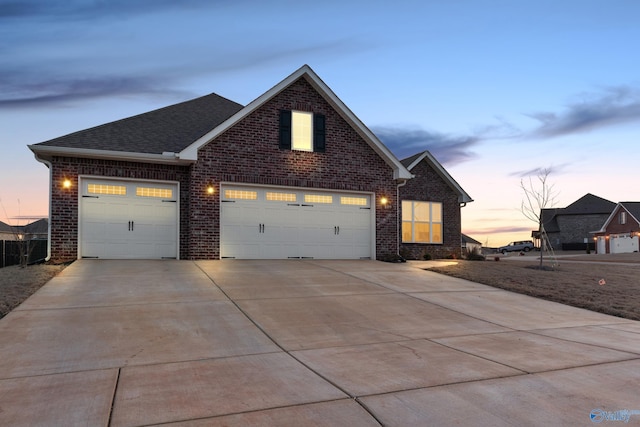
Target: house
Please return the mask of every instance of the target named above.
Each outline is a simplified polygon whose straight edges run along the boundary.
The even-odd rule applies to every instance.
[[[458,258],[461,254],[461,207],[473,200],[448,173],[429,151],[425,151],[400,161],[415,177],[408,181],[400,187],[401,211],[401,245],[400,252],[405,258],[414,259],[422,259],[425,254],[429,254],[433,258],[442,258],[454,255]]]
[[[630,253],[639,251],[640,229],[640,202],[620,202],[615,207],[607,219],[599,230],[593,233],[596,244],[596,250],[598,254],[617,253]]]
[[[1,221],[0,222],[0,241],[9,240],[15,240],[16,238],[16,230],[11,226]]]
[[[46,239],[48,234],[48,219],[40,219],[25,225],[20,225],[12,226],[0,221],[0,240],[14,241],[17,240],[23,240]]]
[[[463,255],[466,254],[472,253],[477,250],[477,253],[481,253],[482,249],[482,243],[478,241],[463,233],[461,243]]]
[[[591,231],[599,229],[609,216],[615,206],[615,203],[589,193],[564,208],[543,209],[540,214],[541,220],[550,245],[555,250],[585,250],[589,244],[593,250]],[[542,247],[540,243],[543,238],[540,229],[532,232],[532,238],[536,239],[535,246]]]
[[[306,64],[246,106],[213,94],[29,146],[39,160],[50,169],[50,258],[55,261],[83,258],[175,258],[182,259],[261,258],[307,258],[378,259],[398,254],[401,204],[397,194],[414,176]],[[447,230],[460,230],[459,215],[447,216],[449,199],[443,201],[443,215],[439,225],[445,233],[441,244],[450,245]],[[415,195],[414,200],[428,200],[440,193]],[[440,179],[453,180],[445,173]]]

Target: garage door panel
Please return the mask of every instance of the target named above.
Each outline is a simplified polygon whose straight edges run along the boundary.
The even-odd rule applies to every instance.
[[[177,197],[178,189],[176,184],[123,181],[116,181],[96,179],[82,179],[83,196],[81,199],[80,256],[113,259],[136,259],[177,258],[178,220],[178,202],[172,200],[168,202],[162,198],[169,195]],[[90,185],[98,194],[90,193]],[[114,194],[103,194],[115,189]],[[146,191],[137,191],[142,185]]]
[[[237,185],[223,186],[222,195],[242,194],[251,192],[253,200],[235,200],[235,203],[225,202],[221,203],[221,257],[272,259],[270,258],[321,258],[326,259],[347,258],[354,259],[371,257],[372,249],[372,212],[367,208],[372,196],[353,193],[333,193],[324,191],[297,189],[262,188]],[[287,200],[273,198],[274,193],[287,194]],[[343,203],[346,194],[346,200],[357,200],[358,205]]]

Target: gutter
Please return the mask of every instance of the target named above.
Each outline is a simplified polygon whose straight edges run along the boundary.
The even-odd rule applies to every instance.
[[[150,163],[173,164],[186,165],[194,163],[194,160],[180,158],[179,153],[169,152],[164,152],[160,154],[116,151],[111,150],[81,149],[66,147],[44,146],[35,144],[27,147],[36,154],[36,158],[41,161],[46,158],[49,159],[54,156],[60,156],[86,158],[96,158],[110,160],[135,162]]]
[[[47,160],[40,158],[38,154],[34,150],[34,155],[37,161],[43,163],[49,170],[49,216],[48,220],[47,241],[47,255],[44,260],[46,262],[50,261],[51,257],[51,228],[52,220],[51,222],[52,212],[52,190],[53,170],[51,162]]]
[[[400,190],[400,187],[405,186],[409,179],[404,179],[399,183],[397,184],[396,193],[396,222],[397,242],[396,246],[397,250],[397,256],[404,261],[404,260],[400,255],[400,251],[401,233],[402,233],[400,225],[401,224],[400,213],[400,204],[401,202],[399,194]]]

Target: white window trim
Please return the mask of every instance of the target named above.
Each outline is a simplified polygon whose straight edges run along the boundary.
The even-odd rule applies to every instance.
[[[443,209],[443,204],[440,202],[413,200],[403,200],[402,203],[411,203],[411,221],[406,221],[401,218],[401,235],[402,243],[434,244],[444,244]],[[429,205],[429,221],[416,221],[413,214],[415,205],[415,203],[425,203]],[[429,225],[429,241],[416,241],[415,234],[415,223],[421,224],[428,223]],[[404,240],[404,235],[402,232],[402,225],[407,222],[411,222],[411,231],[412,233],[411,240]],[[437,241],[433,240],[434,233],[433,232],[433,224],[440,224],[440,234],[441,240]],[[433,205],[440,205],[440,221],[433,221]]]

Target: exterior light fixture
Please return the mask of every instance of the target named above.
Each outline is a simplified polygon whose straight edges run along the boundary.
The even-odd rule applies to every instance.
[[[382,196],[380,199],[380,203],[383,208],[388,209],[391,207],[389,200],[386,196]]]
[[[206,191],[208,195],[213,195],[215,191],[215,190],[214,186],[211,184],[210,183],[207,187]]]
[[[70,179],[65,178],[63,181],[62,185],[64,189],[70,189],[72,184]]]

